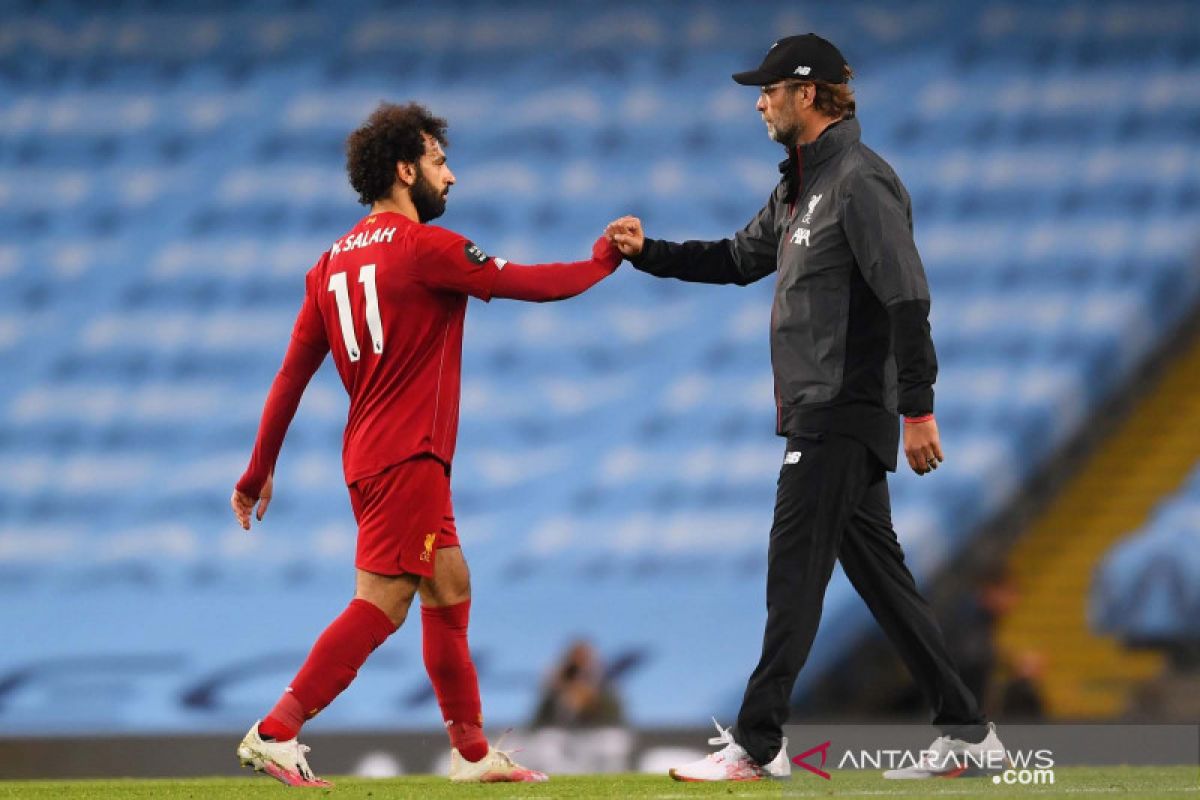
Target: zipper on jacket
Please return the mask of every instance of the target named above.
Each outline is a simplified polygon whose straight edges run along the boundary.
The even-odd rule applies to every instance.
[[[791,221],[795,214],[795,210],[802,195],[803,184],[802,179],[803,159],[801,150],[798,146],[795,150],[794,160],[796,167],[796,190],[793,194],[793,197],[789,204],[789,212],[788,219],[790,228]]]
[[[800,149],[796,148],[794,152],[794,160],[796,167],[796,190],[789,204],[788,220],[785,229],[786,236],[790,238],[793,221],[795,217],[795,213],[802,191],[802,157]],[[776,431],[777,435],[783,435],[782,424],[782,397],[777,378],[773,385],[776,410]],[[775,278],[775,290],[777,293],[782,274],[782,270],[778,263]],[[773,302],[769,328],[774,329],[775,321],[775,307]]]

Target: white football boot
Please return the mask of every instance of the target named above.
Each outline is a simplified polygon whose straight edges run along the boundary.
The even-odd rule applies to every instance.
[[[508,752],[498,750],[489,745],[488,751],[484,758],[477,762],[467,761],[456,748],[452,748],[449,772],[449,777],[452,782],[459,783],[548,782],[548,776],[544,773],[521,766],[514,761]]]
[[[255,771],[262,772],[289,786],[324,788],[332,787],[332,783],[315,777],[306,760],[305,753],[309,752],[310,748],[299,743],[297,739],[282,741],[264,741],[259,734],[259,722],[256,722],[243,739],[236,750],[242,767],[252,767]]]
[[[736,743],[728,728],[723,728],[713,719],[719,735],[708,740],[709,745],[725,745],[722,749],[699,760],[669,770],[669,776],[678,781],[694,782],[733,781],[739,782],[756,781],[766,778],[789,778],[791,763],[786,753],[788,741],[784,738],[780,751],[770,763],[764,766],[751,759],[745,749]]]
[[[1011,766],[1004,747],[999,739],[993,723],[988,722],[988,735],[979,743],[972,743],[946,736],[938,737],[921,755],[920,761],[915,765],[884,771],[883,778],[895,780],[916,780],[940,777],[948,778],[980,775],[1005,769]]]

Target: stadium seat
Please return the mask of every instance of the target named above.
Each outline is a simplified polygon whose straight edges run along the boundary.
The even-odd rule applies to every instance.
[[[443,224],[518,263],[581,258],[613,216],[639,213],[652,237],[716,239],[730,235],[753,216],[775,185],[780,150],[763,135],[752,90],[732,85],[727,75],[760,58],[765,39],[812,28],[848,44],[867,142],[895,165],[914,197],[916,235],[933,290],[933,332],[942,362],[936,401],[949,460],[932,481],[901,473],[893,482],[896,524],[918,578],[936,577],[1176,326],[1200,294],[1194,257],[1200,218],[1200,30],[1187,2],[1142,18],[1109,0],[1065,9],[1030,0],[981,5],[937,0],[914,14],[895,4],[794,9],[764,4],[558,4],[461,0],[425,6],[354,0],[352,22],[336,7],[276,0],[252,8],[162,0],[88,10],[86,25],[70,4],[17,4],[0,43],[0,183],[0,626],[18,647],[0,649],[0,682],[34,671],[52,682],[4,695],[0,732],[226,730],[257,714],[349,591],[354,535],[338,454],[347,401],[328,364],[310,387],[284,447],[270,516],[249,535],[234,527],[227,506],[302,295],[304,271],[363,212],[344,177],[343,137],[382,99],[418,98],[450,120],[450,161],[458,177]],[[531,711],[542,671],[569,637],[585,633],[604,651],[640,654],[622,689],[633,723],[666,726],[730,717],[761,640],[761,581],[778,459],[767,336],[772,279],[744,289],[660,282],[627,267],[586,295],[557,306],[472,302],[467,319],[461,437],[453,480],[460,527],[475,581],[474,637],[489,722],[520,723]],[[347,697],[322,718],[330,728],[433,727],[440,721],[433,703],[406,701],[425,678],[408,629],[371,662]],[[798,699],[872,628],[869,615],[839,571],[826,601],[827,619],[796,694]],[[1181,626],[1180,610],[1148,596],[1144,618],[1120,620],[1106,612],[1144,556],[1133,543],[1116,553],[1098,585],[1097,625],[1131,637]],[[51,702],[80,664],[121,689]],[[289,625],[262,626],[245,619],[244,608],[286,597]],[[199,702],[195,689],[247,664],[260,676]],[[1181,511],[1166,511],[1142,538],[1182,536]],[[719,648],[699,644],[712,629],[724,631]]]

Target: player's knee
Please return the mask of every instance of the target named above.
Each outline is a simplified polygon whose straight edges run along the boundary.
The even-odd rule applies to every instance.
[[[360,571],[356,587],[356,597],[371,603],[384,612],[392,623],[398,627],[403,624],[418,586],[417,576],[404,575],[396,576],[382,576]]]
[[[452,586],[443,599],[442,605],[455,605],[466,601],[471,598],[470,583],[469,578],[464,577],[461,582]]]
[[[412,596],[404,597],[400,596],[384,597],[371,601],[385,613],[394,626],[399,628],[406,619],[411,602]]]
[[[464,565],[463,569],[448,577],[448,579],[443,581],[443,605],[451,605],[463,602],[469,599],[471,594],[470,576]]]
[[[470,599],[470,582],[468,577],[464,575],[461,579],[449,580],[444,578],[436,580],[426,580],[422,582],[420,593],[422,604],[426,606],[445,606],[456,605]]]
[[[355,599],[367,602],[385,614],[394,626],[399,627],[407,616],[407,608],[381,593],[375,592],[364,592],[360,590],[355,593]]]
[[[396,628],[401,627],[406,620],[410,603],[401,606],[397,605],[384,610],[389,619]]]
[[[435,563],[434,576],[421,581],[420,592],[422,604],[429,606],[449,606],[464,602],[471,597],[470,573],[466,562],[459,547],[447,547],[438,550]]]

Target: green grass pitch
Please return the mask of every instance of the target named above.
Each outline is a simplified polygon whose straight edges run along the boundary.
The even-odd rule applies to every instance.
[[[195,779],[71,781],[0,781],[0,799],[44,800],[206,800],[222,798],[249,800],[289,797],[329,798],[333,800],[388,800],[396,798],[648,798],[659,800],[686,800],[693,797],[749,798],[766,797],[806,797],[1019,798],[1060,796],[1074,798],[1167,798],[1200,797],[1200,767],[1124,767],[1090,768],[1077,767],[1055,769],[1055,785],[1031,787],[996,785],[988,778],[901,782],[885,781],[877,772],[835,772],[829,782],[809,774],[794,774],[790,781],[737,784],[705,784],[677,783],[662,775],[561,776],[541,785],[453,785],[443,778],[423,776],[383,780],[333,778],[337,786],[330,790],[290,789],[263,777]]]

